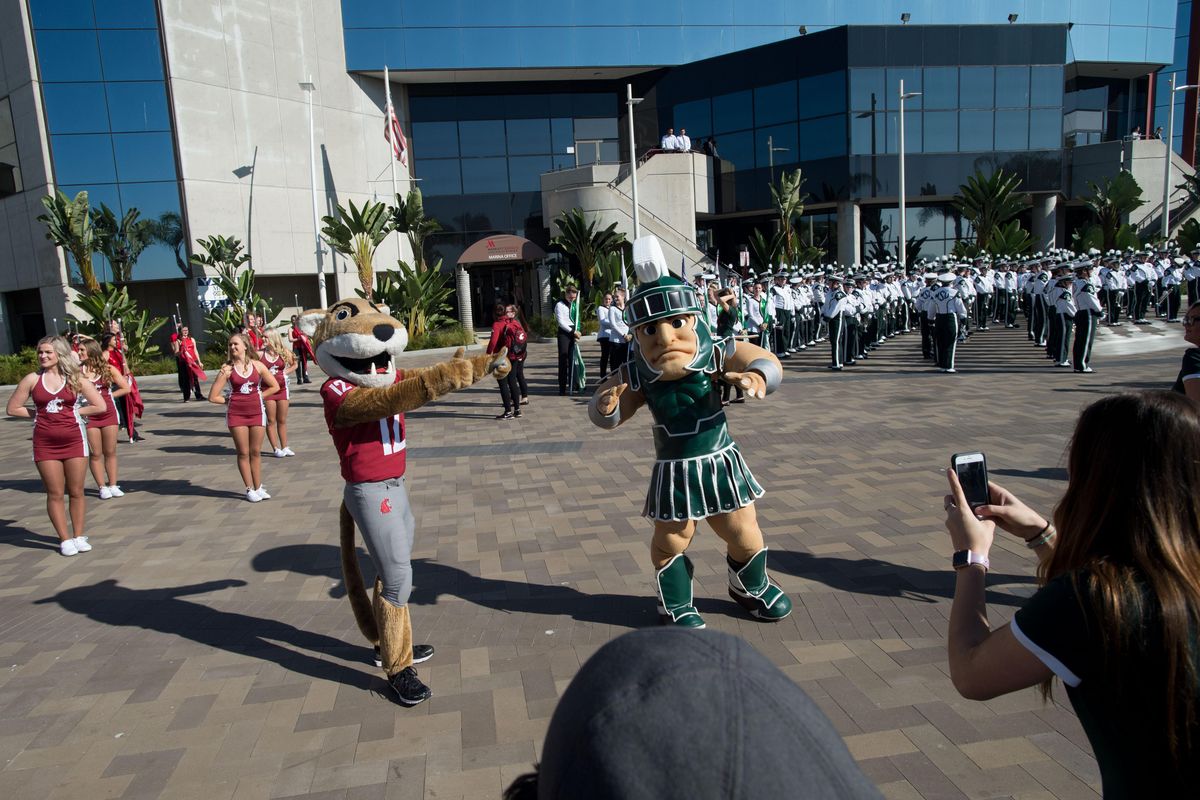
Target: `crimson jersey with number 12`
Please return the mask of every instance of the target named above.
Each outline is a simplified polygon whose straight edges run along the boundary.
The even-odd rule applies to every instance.
[[[341,379],[329,379],[322,385],[320,393],[323,400],[325,419],[339,456],[342,477],[348,482],[377,482],[404,476],[406,464],[406,447],[403,413],[379,420],[338,427],[335,422],[339,408],[351,393],[363,389]],[[397,369],[395,382],[402,380],[403,372]]]

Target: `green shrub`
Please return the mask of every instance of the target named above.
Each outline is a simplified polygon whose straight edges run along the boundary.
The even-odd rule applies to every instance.
[[[583,320],[581,325],[583,334],[586,335],[594,334],[598,333],[599,325],[598,319],[594,318],[590,318]]]
[[[543,316],[535,316],[528,319],[532,333],[536,336],[544,338],[552,338],[556,336],[557,330],[557,323],[553,317]]]
[[[202,367],[207,371],[212,370],[218,370],[224,364],[226,357],[226,353],[220,350],[212,349],[208,349],[201,358]]]
[[[478,342],[473,332],[459,325],[431,330],[423,335],[410,338],[406,351],[413,351],[458,346],[474,345]]]
[[[36,350],[27,347],[12,355],[0,355],[0,385],[10,385],[18,383],[24,376],[37,369]]]
[[[131,371],[135,377],[166,374],[173,374],[177,372],[177,360],[173,357],[161,357],[131,361]]]

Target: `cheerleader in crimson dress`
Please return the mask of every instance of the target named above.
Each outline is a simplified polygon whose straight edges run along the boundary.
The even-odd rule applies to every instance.
[[[183,401],[188,402],[193,392],[196,400],[202,400],[201,383],[208,379],[202,367],[195,340],[190,336],[190,331],[188,325],[182,325],[177,334],[172,334],[172,348],[177,360],[178,379]]]
[[[290,382],[288,376],[297,369],[292,354],[284,347],[281,336],[273,330],[267,333],[266,341],[261,360],[278,384],[280,390],[265,401],[267,416],[266,434],[276,457],[280,458],[296,455],[288,445],[287,419],[290,402]]]
[[[47,512],[60,541],[60,553],[67,557],[92,549],[85,534],[85,508],[84,489],[88,447],[85,431],[85,417],[105,412],[107,406],[93,384],[82,376],[79,363],[68,341],[60,336],[44,337],[37,345],[38,370],[27,375],[20,381],[9,399],[6,410],[9,416],[34,419],[33,450],[34,461],[45,488]],[[64,493],[70,498],[69,525]],[[25,405],[32,399],[34,406],[32,411]]]
[[[246,497],[251,503],[270,498],[263,486],[261,476],[261,450],[266,424],[266,412],[264,400],[279,391],[279,386],[261,360],[245,334],[235,334],[229,339],[228,356],[210,390],[208,401],[227,406],[227,425],[235,442],[238,470],[246,486]],[[228,400],[224,392],[229,387]]]
[[[105,403],[106,411],[88,416],[86,433],[88,442],[90,471],[99,489],[99,499],[108,499],[125,495],[118,483],[117,437],[120,426],[115,404],[130,392],[130,386],[118,370],[109,363],[98,343],[90,338],[81,342],[82,362],[81,368],[84,379],[92,382]]]
[[[315,361],[315,355],[311,344],[311,340],[299,327],[298,316],[294,314],[291,318],[291,328],[289,332],[289,339],[291,343],[297,366],[297,382],[303,384],[312,383],[308,375],[308,361]]]
[[[122,375],[130,387],[130,392],[120,399],[116,404],[120,425],[126,429],[130,442],[139,442],[144,438],[137,433],[135,418],[140,417],[144,409],[136,383],[131,373],[125,354],[125,347],[119,323],[115,319],[108,322],[108,333],[101,337],[101,347],[110,362]]]

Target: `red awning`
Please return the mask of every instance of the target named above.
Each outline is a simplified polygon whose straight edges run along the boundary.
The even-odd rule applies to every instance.
[[[457,263],[463,265],[482,263],[511,262],[519,263],[536,261],[545,258],[546,254],[539,246],[527,239],[513,235],[497,235],[482,239],[471,245],[460,257]]]

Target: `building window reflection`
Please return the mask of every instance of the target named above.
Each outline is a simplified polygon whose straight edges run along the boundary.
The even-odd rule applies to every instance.
[[[22,191],[22,186],[16,140],[9,97],[2,97],[0,101],[0,197],[8,196]]]

